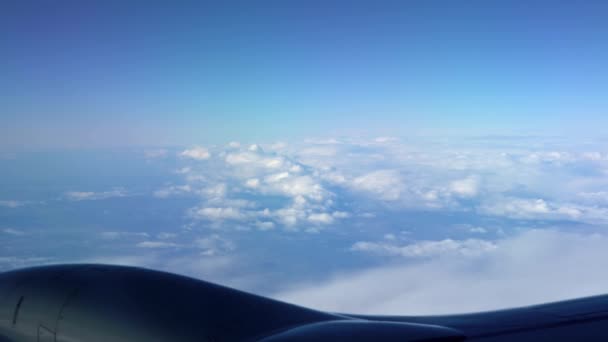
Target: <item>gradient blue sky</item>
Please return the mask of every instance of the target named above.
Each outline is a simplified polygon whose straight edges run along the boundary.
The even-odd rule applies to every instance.
[[[235,138],[247,141],[326,135],[389,134],[395,135],[434,134],[540,133],[545,134],[602,134],[607,106],[608,58],[608,3],[604,1],[292,1],[231,2],[41,1],[3,1],[0,5],[0,49],[3,53],[0,68],[0,143],[3,147],[149,145],[225,142]]]

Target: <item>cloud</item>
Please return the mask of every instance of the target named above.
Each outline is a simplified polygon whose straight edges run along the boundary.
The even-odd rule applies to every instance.
[[[337,219],[344,219],[350,217],[349,213],[338,211],[334,211],[333,213],[329,212],[325,212],[317,213],[319,212],[309,214],[307,218],[308,222],[317,225],[329,225],[335,223]]]
[[[482,212],[488,214],[518,218],[556,218],[556,213],[561,219],[563,217],[556,208],[551,207],[544,199],[523,199],[511,198],[481,207]]]
[[[293,176],[286,172],[284,173],[276,174],[269,176],[272,178],[266,180],[266,186],[265,190],[268,192],[282,194],[290,197],[294,197],[302,196],[313,200],[320,201],[324,199],[325,195],[325,191],[321,185],[310,176]]]
[[[485,303],[499,307],[544,300],[549,297],[534,297],[544,285],[541,275],[544,268],[526,264],[544,263],[548,273],[558,268],[549,262],[550,257],[565,268],[578,267],[566,259],[570,256],[587,268],[581,251],[560,243],[570,238],[591,250],[599,248],[590,232],[603,231],[608,223],[608,160],[604,145],[578,147],[565,144],[548,143],[546,139],[501,141],[457,140],[433,141],[410,139],[332,138],[285,144],[237,144],[180,150],[168,149],[179,159],[156,160],[151,174],[143,172],[136,188],[164,201],[144,201],[141,205],[163,206],[164,210],[135,210],[133,220],[120,224],[121,217],[111,219],[118,228],[153,221],[161,226],[145,226],[149,232],[96,232],[102,253],[121,252],[108,261],[133,263],[213,279],[219,274],[258,279],[262,286],[290,286],[297,276],[327,280],[285,293],[307,300],[301,304],[323,303],[336,310],[406,313],[410,311],[455,311],[484,308]],[[104,192],[74,191],[62,198],[79,201],[129,195],[125,190]],[[338,261],[320,268],[310,256],[296,250],[312,250],[322,245],[328,258]],[[565,236],[560,231],[503,238],[533,227],[548,227],[565,230],[576,228],[579,233]],[[257,241],[267,248],[274,242],[286,244],[261,260],[252,243]],[[147,185],[157,180],[159,167],[165,167],[165,178],[152,188]],[[175,220],[170,225],[160,217],[152,216],[143,221],[136,215],[158,215]],[[18,242],[15,233],[0,231],[7,240]],[[556,297],[570,295],[562,288],[551,291]],[[269,266],[268,260],[282,259],[285,265]],[[592,286],[583,281],[579,285],[566,281],[572,288]],[[547,282],[559,282],[562,278],[546,275]],[[305,237],[283,231],[320,234]],[[381,263],[383,267],[363,270],[359,268]],[[588,255],[594,263],[605,254]],[[493,285],[498,297],[506,298],[490,298]],[[349,275],[337,265],[348,265],[349,269]],[[476,288],[484,298],[475,300]],[[297,272],[286,272],[296,264]],[[556,248],[566,253],[563,260]],[[587,273],[575,274],[586,280]],[[201,232],[211,232],[219,234],[206,236]],[[142,230],[142,226],[130,226],[135,230]],[[519,284],[526,278],[532,283]],[[589,282],[599,281],[591,276]]]
[[[165,187],[161,189],[157,190],[153,193],[154,197],[161,198],[167,198],[172,196],[191,193],[193,190],[191,186],[187,184],[183,185],[174,185]]]
[[[234,274],[233,270],[238,261],[232,257],[227,255],[204,255],[204,253],[197,253],[197,254],[168,258],[164,260],[158,261],[154,264],[153,268],[173,273],[176,273],[220,284],[237,288],[243,288],[247,286],[248,281],[243,279],[242,275],[238,274]]]
[[[71,201],[99,200],[119,197],[123,197],[127,196],[126,190],[122,188],[116,188],[110,191],[101,192],[79,191],[69,191],[64,194],[65,198]]]
[[[523,144],[518,139],[504,140],[488,139],[464,141],[459,145],[434,144],[429,142],[381,137],[376,139],[350,138],[319,139],[279,146],[231,144],[214,148],[213,154],[219,157],[212,163],[191,163],[180,168],[185,185],[168,184],[155,192],[155,196],[161,198],[184,195],[199,197],[201,202],[188,212],[193,224],[213,221],[220,226],[222,220],[237,219],[249,227],[256,227],[258,222],[271,222],[278,228],[294,230],[337,223],[333,211],[343,211],[348,215],[379,210],[376,215],[397,214],[403,210],[469,213],[481,217],[490,216],[514,219],[575,221],[587,224],[602,224],[608,221],[608,182],[605,177],[608,161],[604,152],[592,151],[560,150],[554,146],[543,150],[536,147],[543,145],[530,142]],[[270,214],[265,216],[260,213],[267,208]],[[239,201],[247,201],[248,206],[238,205]]]
[[[172,239],[177,237],[177,234],[173,233],[171,233],[163,232],[158,234],[155,236],[159,239]]]
[[[264,231],[273,229],[275,228],[275,224],[273,222],[269,221],[257,221],[259,222],[255,222],[255,226],[260,230]]]
[[[252,179],[248,179],[245,183],[245,186],[251,188],[258,188],[260,184],[260,180],[256,178],[250,178]]]
[[[228,189],[226,184],[224,183],[218,183],[201,189],[201,194],[209,198],[216,199],[221,199],[225,197]]]
[[[192,170],[192,168],[190,167],[183,167],[176,170],[175,171],[176,174],[189,174]]]
[[[231,241],[224,238],[216,234],[207,237],[201,238],[194,240],[194,245],[198,248],[202,250],[202,255],[211,256],[222,254],[232,251],[236,248],[235,244]]]
[[[313,214],[308,215],[308,221],[315,224],[330,224],[334,222],[334,217],[331,215],[327,213],[317,213]]]
[[[497,241],[496,248],[489,253],[470,255],[453,255],[449,258],[437,257],[417,263],[406,263],[383,267],[373,268],[360,272],[338,275],[326,281],[299,287],[276,294],[275,298],[307,306],[337,312],[415,315],[466,312],[512,307],[605,293],[608,291],[608,276],[605,271],[608,266],[608,237],[601,235],[587,235],[555,231],[530,230],[517,236]]]
[[[145,150],[144,153],[145,158],[148,159],[163,158],[167,157],[169,152],[168,151],[167,149],[152,149],[148,150]]]
[[[200,146],[195,146],[195,147],[188,149],[185,150],[179,153],[179,156],[184,158],[188,158],[196,160],[205,160],[209,159],[211,155],[209,151],[205,148]]]
[[[274,218],[276,219],[282,224],[288,227],[292,227],[296,225],[299,221],[303,220],[306,216],[306,210],[296,205],[284,208],[282,208],[277,210],[272,213]]]
[[[334,211],[332,214],[333,217],[336,218],[342,219],[351,217],[352,216],[348,213],[343,211]]]
[[[51,258],[34,256],[26,256],[22,257],[18,256],[0,256],[0,271],[8,270],[12,269],[21,268],[32,266],[38,266],[43,265],[55,263],[55,259]]]
[[[492,251],[497,248],[496,244],[490,241],[475,239],[459,240],[445,239],[438,241],[421,241],[403,246],[381,242],[381,243],[361,241],[354,244],[351,248],[352,251],[367,252],[382,255],[407,257],[410,258],[427,258],[431,257],[460,255],[467,256],[475,256],[484,254]]]
[[[604,224],[608,223],[608,208],[596,206],[591,206],[568,203],[559,203],[549,202],[542,199],[503,198],[492,202],[484,204],[479,207],[479,211],[483,214],[508,217],[508,218],[538,220],[569,220],[583,222],[593,224]]]
[[[388,137],[384,136],[386,137],[378,137],[374,139],[374,142],[381,144],[389,143],[393,143],[399,141],[399,139],[395,137]]]
[[[93,192],[72,191],[71,191],[70,192],[66,192],[65,194],[68,199],[76,201],[85,200],[95,199],[97,193]]]
[[[0,231],[2,232],[9,235],[17,236],[21,236],[26,235],[23,231],[12,228],[5,228],[1,230]]]
[[[13,200],[0,200],[0,207],[15,208],[19,207],[25,204],[24,202]]]
[[[478,192],[478,179],[475,177],[466,177],[468,178],[458,180],[451,182],[449,188],[451,192],[458,196],[467,198],[476,196]]]
[[[204,207],[202,208],[197,208],[191,211],[191,216],[198,219],[203,219],[211,221],[236,220],[243,220],[247,218],[247,215],[238,208],[226,207]]]
[[[185,254],[175,257],[168,257],[160,254],[158,249],[150,248],[132,255],[127,254],[121,255],[102,255],[76,261],[80,263],[91,263],[143,267],[189,276],[214,282],[239,287],[237,278],[229,274],[230,270],[234,267],[235,260],[231,257],[226,255],[218,256],[206,256],[199,253],[193,254]],[[2,267],[2,259],[0,256],[0,267]]]
[[[608,206],[608,191],[598,191],[596,192],[582,192],[577,194],[577,195],[581,200],[582,202],[591,204],[592,205],[597,205]]]
[[[383,200],[393,201],[399,199],[403,190],[404,186],[403,182],[399,173],[397,170],[379,170],[371,172],[359,177],[355,178],[350,185],[353,188],[357,190],[371,193]]]
[[[136,255],[111,255],[109,256],[105,255],[88,258],[78,261],[84,263],[106,264],[111,265],[132,266],[141,267],[158,268],[159,261],[156,255],[150,254],[144,254],[140,253]]]
[[[180,246],[174,243],[162,241],[143,241],[136,244],[136,247],[141,248],[173,248],[178,247]]]
[[[471,227],[469,230],[469,232],[477,234],[486,234],[488,232],[487,229],[486,229],[482,227]]]
[[[100,233],[100,237],[103,239],[110,240],[114,240],[124,238],[148,238],[151,236],[147,233],[145,232],[138,232],[118,231],[106,231]]]
[[[271,148],[272,152],[267,152],[259,145],[255,144],[243,147],[234,144],[225,150],[218,152],[218,156],[222,156],[221,162],[206,166],[204,170],[192,164],[185,180],[189,188],[185,189],[184,186],[167,186],[157,191],[155,196],[166,198],[176,194],[196,194],[201,196],[201,203],[188,211],[188,217],[194,221],[211,222],[217,227],[223,226],[223,221],[240,221],[247,227],[255,227],[261,230],[269,230],[281,225],[290,230],[298,229],[298,225],[312,222],[320,224],[329,222],[337,218],[344,218],[348,213],[341,212],[334,216],[331,199],[334,195],[323,186],[323,182],[315,170],[296,161],[292,157],[281,155]],[[202,173],[206,176],[194,180],[190,177]],[[268,207],[260,203],[269,203]],[[210,170],[210,166],[217,168]]]
[[[264,154],[260,147],[250,147],[248,150],[244,151],[229,153],[226,155],[225,162],[234,167],[247,167],[248,170],[241,169],[241,171],[248,171],[257,174],[274,170],[279,170],[290,164],[282,157]],[[251,146],[257,146],[256,144]]]

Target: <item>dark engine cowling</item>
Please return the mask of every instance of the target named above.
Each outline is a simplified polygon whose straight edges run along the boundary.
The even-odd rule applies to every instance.
[[[376,341],[461,341],[462,335],[452,329],[431,325],[369,321],[307,309],[190,278],[162,272],[130,267],[99,265],[58,265],[13,271],[0,274],[0,342],[18,342],[137,341],[288,341],[321,340]]]

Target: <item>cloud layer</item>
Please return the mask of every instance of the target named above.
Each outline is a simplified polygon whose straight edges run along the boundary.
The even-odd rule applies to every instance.
[[[465,248],[475,252],[459,253],[460,248],[453,242],[438,242],[434,245],[427,243],[410,250],[387,251],[406,258],[417,257],[422,254],[433,257],[425,262],[408,263],[399,260],[390,266],[373,268],[360,272],[338,275],[325,282],[302,287],[276,294],[277,299],[331,311],[357,313],[410,315],[467,312],[512,307],[598,294],[608,293],[608,274],[604,271],[608,265],[608,251],[605,247],[608,241],[606,236],[549,231],[532,230],[518,236],[498,241],[495,246],[475,243]],[[376,252],[375,248],[361,248],[366,251]]]
[[[497,308],[608,291],[602,272],[608,215],[608,154],[600,141],[576,145],[564,140],[532,137],[489,137],[441,139],[378,137],[374,138],[334,138],[264,144],[247,144],[234,141],[224,145],[145,149],[118,157],[114,150],[105,157],[69,157],[61,171],[80,163],[88,171],[94,164],[96,173],[65,176],[38,190],[29,180],[38,177],[7,179],[5,184],[16,184],[1,194],[0,269],[52,262],[97,261],[151,267],[234,285],[249,291],[273,295],[305,305],[340,311],[384,313],[432,313]]]

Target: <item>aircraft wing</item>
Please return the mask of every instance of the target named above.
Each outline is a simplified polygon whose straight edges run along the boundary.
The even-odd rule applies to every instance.
[[[0,342],[34,341],[38,342],[115,341],[191,341],[208,342],[231,341],[353,341],[366,342],[397,341],[434,341],[438,342],[465,341],[568,341],[575,339],[587,341],[608,341],[608,295],[516,309],[470,314],[439,316],[373,316],[327,313],[297,306],[250,294],[199,280],[167,273],[131,267],[100,265],[55,265],[0,273]]]
[[[494,311],[467,314],[436,316],[381,316],[349,315],[356,318],[384,321],[432,324],[449,327],[463,332],[467,337],[466,341],[570,341],[574,340],[587,341],[608,341],[608,295],[602,295],[553,303],[537,305],[527,307]]]

